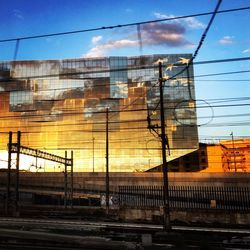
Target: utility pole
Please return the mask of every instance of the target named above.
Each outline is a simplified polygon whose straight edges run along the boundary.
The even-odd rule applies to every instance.
[[[95,139],[93,136],[92,141],[92,156],[93,158],[92,161],[93,159],[92,166],[93,173],[95,170],[94,169],[95,161],[94,157],[95,157],[94,153],[95,147],[95,143],[94,145],[95,141]]]
[[[164,215],[163,226],[165,231],[170,231],[171,229],[170,221],[169,200],[169,191],[168,170],[168,165],[166,157],[166,150],[167,140],[165,130],[165,124],[164,103],[163,89],[162,68],[162,64],[163,63],[159,62],[159,77],[160,97],[160,110],[161,130],[161,134],[162,154],[162,162],[163,182],[163,217]]]
[[[64,208],[67,208],[67,203],[68,189],[67,170],[67,151],[65,151],[65,161],[64,176]]]
[[[17,148],[16,165],[16,174],[15,178],[16,176],[15,183],[16,181],[15,186],[15,215],[18,216],[19,208],[19,168],[20,154],[21,138],[21,133],[19,130],[17,133]]]
[[[37,153],[37,149],[36,152],[36,161],[35,166],[37,171],[38,166],[38,162]]]
[[[106,110],[106,212],[108,215],[109,211],[109,125],[108,121],[109,117],[109,111],[107,107]]]
[[[233,152],[234,164],[234,168],[235,172],[237,172],[236,159],[235,152],[234,137],[233,133],[232,131],[230,135],[232,136],[232,142]]]
[[[11,155],[12,139],[12,133],[10,130],[9,134],[8,151],[8,163],[7,180],[7,187],[6,204],[6,213],[8,216],[10,207],[11,192],[11,188],[10,190],[11,184]]]
[[[71,183],[70,198],[70,203],[72,209],[73,207],[74,191],[74,186],[73,171],[74,173],[73,168],[73,151],[71,151],[71,171],[70,169],[71,173],[71,177],[70,175],[71,179]]]

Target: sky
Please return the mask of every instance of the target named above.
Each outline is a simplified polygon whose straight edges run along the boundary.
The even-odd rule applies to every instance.
[[[135,0],[112,1],[96,0],[0,0],[0,40],[54,33],[113,26],[132,23],[207,12],[212,12],[217,4],[217,0],[174,0]],[[140,26],[142,42],[142,47],[138,46],[138,26],[129,26],[121,28],[107,29],[68,35],[47,37],[34,39],[20,40],[16,57],[15,54],[16,42],[0,42],[0,60],[31,60],[54,59],[105,56],[131,56],[145,54],[193,53],[197,47],[204,31],[212,15],[205,16],[187,18],[164,22],[152,23]],[[194,65],[196,93],[197,106],[202,105],[206,108],[197,108],[200,140],[215,141],[219,139],[230,139],[231,131],[237,137],[249,137],[250,115],[249,109],[250,101],[250,72],[209,76],[204,77],[203,75],[244,71],[250,71],[250,63],[248,59],[239,61],[208,64],[200,64]],[[217,14],[194,62],[235,58],[250,57],[250,10]],[[223,0],[219,10],[223,10],[250,6],[250,0]]]

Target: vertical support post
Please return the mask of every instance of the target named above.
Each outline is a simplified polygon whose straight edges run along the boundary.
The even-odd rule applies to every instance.
[[[71,208],[73,208],[73,196],[74,198],[73,194],[74,195],[73,191],[74,193],[74,189],[73,174],[73,151],[71,151],[71,192],[70,197],[71,195],[70,199],[71,197]]]
[[[20,154],[21,138],[21,133],[19,130],[17,133],[17,149],[16,166],[16,175],[15,192],[15,214],[18,215],[19,209],[19,168]]]
[[[36,148],[35,152],[36,150],[36,164],[35,162],[36,172],[38,168],[38,159],[37,154],[38,156],[37,150]]]
[[[64,176],[64,207],[67,208],[67,191],[68,187],[67,178],[67,151],[65,151],[65,161]]]
[[[109,117],[109,111],[107,107],[106,110],[106,212],[108,215],[109,211],[109,125],[108,121]]]
[[[92,158],[93,156],[92,161],[93,161],[92,164],[92,169],[94,173],[95,169],[94,170],[95,163],[95,151],[94,153],[95,147],[95,139],[93,136],[92,140],[93,144],[92,145]]]
[[[170,220],[169,201],[169,192],[168,171],[168,165],[166,157],[166,148],[167,140],[166,142],[165,124],[164,103],[163,89],[162,82],[163,82],[162,77],[162,64],[160,61],[159,66],[159,77],[160,97],[160,110],[161,134],[162,154],[162,161],[163,181],[163,214],[164,212],[163,226],[164,230],[169,231],[171,230]]]
[[[8,162],[7,179],[7,186],[6,203],[6,214],[8,214],[9,213],[10,203],[11,189],[10,191],[11,183],[11,164],[12,156],[11,158],[12,154],[11,156],[12,150],[11,152],[12,146],[12,133],[10,130],[9,135],[8,152]]]

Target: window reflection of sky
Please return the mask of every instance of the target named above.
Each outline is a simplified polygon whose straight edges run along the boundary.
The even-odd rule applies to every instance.
[[[31,147],[42,148],[62,148],[75,149],[78,156],[74,161],[80,171],[81,166],[85,165],[85,172],[92,168],[92,147],[91,142],[93,135],[95,139],[95,144],[96,169],[103,170],[105,165],[105,160],[102,156],[105,152],[105,138],[106,108],[110,109],[109,120],[111,152],[111,171],[132,171],[140,166],[141,169],[147,169],[149,158],[152,166],[161,164],[161,155],[158,139],[153,139],[147,127],[147,107],[149,111],[153,124],[159,124],[159,102],[158,69],[157,64],[160,59],[163,64],[163,74],[170,77],[181,71],[185,66],[168,67],[168,65],[177,63],[180,57],[190,58],[191,55],[153,55],[155,56],[127,57],[117,57],[90,59],[78,59],[55,61],[19,61],[0,64],[0,78],[4,78],[8,74],[17,79],[10,83],[6,82],[0,82],[0,95],[4,93],[11,109],[0,110],[11,117],[12,112],[19,112],[20,119],[17,128],[27,132],[30,127],[33,132],[24,137],[24,144]],[[182,105],[178,110],[174,108],[182,101],[189,101],[194,105],[194,82],[187,79],[187,72],[185,71],[175,78],[164,83],[165,113],[169,143],[172,150],[169,159],[177,157],[195,149],[198,141],[197,128],[185,126],[179,122],[196,124],[196,114],[195,105],[191,106]],[[11,118],[1,123],[0,129],[9,131],[10,122]],[[189,75],[193,75],[192,67],[190,67]],[[1,148],[6,147],[2,141]]]

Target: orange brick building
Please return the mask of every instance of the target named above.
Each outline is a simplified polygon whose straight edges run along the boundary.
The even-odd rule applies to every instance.
[[[250,172],[250,139],[239,139],[234,141],[230,140],[221,141],[221,142],[217,144],[211,144],[199,143],[199,149],[193,152],[179,158],[173,160],[169,162],[168,166],[169,172],[195,172],[199,171],[204,172]],[[147,170],[149,172],[157,172],[161,171],[161,165]]]
[[[230,141],[224,141],[222,145],[221,143],[222,151],[222,167],[225,172],[250,172],[250,139],[242,139],[240,140],[234,140],[234,142]]]
[[[228,140],[222,141],[218,144],[202,144],[199,149],[200,169],[206,172],[250,172],[250,139],[239,139],[235,140]],[[200,154],[204,154],[203,159],[206,159],[208,161],[203,160],[202,164],[202,155]]]

